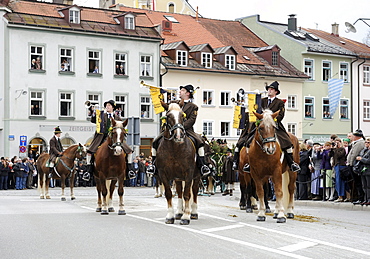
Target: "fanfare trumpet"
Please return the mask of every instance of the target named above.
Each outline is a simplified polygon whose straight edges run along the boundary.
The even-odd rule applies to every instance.
[[[84,106],[85,104],[85,108],[87,108],[89,112],[88,111],[88,116],[92,116],[95,110],[99,109],[99,108],[98,104],[91,104],[91,102],[87,100],[86,102],[85,100]]]
[[[162,87],[150,85],[145,83],[146,82],[142,81],[140,83],[141,87],[145,87],[150,89],[151,88],[159,89],[167,92],[168,93],[173,92],[171,91],[176,91],[174,90],[166,89]]]

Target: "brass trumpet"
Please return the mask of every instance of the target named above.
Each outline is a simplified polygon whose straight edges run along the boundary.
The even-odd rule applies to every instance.
[[[91,104],[91,102],[87,100],[84,104],[86,109],[88,109],[88,116],[92,116],[95,110],[98,109],[99,109],[99,105],[97,104],[93,105],[95,104]]]
[[[173,89],[166,89],[162,87],[150,85],[145,83],[144,81],[141,81],[140,84],[141,85],[144,87],[151,89],[149,88],[155,88],[163,90],[167,92],[168,93],[170,93],[177,90]]]

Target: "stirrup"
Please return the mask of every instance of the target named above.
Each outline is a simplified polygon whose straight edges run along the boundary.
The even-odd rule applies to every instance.
[[[291,166],[291,171],[296,172],[300,171],[301,169],[299,165],[295,162],[293,162]]]
[[[208,176],[211,172],[208,166],[207,165],[203,165],[201,168],[201,172],[202,176]]]
[[[147,169],[147,173],[152,174],[154,174],[156,168],[155,165],[151,164],[153,165],[148,165]]]
[[[136,175],[134,171],[130,170],[128,173],[129,179],[133,179],[136,178]]]
[[[234,160],[232,167],[233,170],[238,170],[238,165]]]
[[[248,163],[244,165],[243,170],[244,172],[248,172],[249,174],[250,170],[250,166]]]

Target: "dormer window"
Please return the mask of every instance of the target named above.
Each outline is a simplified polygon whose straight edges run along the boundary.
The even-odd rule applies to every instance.
[[[235,55],[225,55],[225,67],[231,70],[235,70],[236,64]]]
[[[179,66],[187,66],[188,56],[188,52],[186,51],[181,50],[177,50],[177,59],[176,61]]]
[[[80,10],[76,8],[71,8],[69,11],[69,21],[70,23],[74,23],[79,24],[80,22]]]
[[[201,56],[202,57],[201,64],[206,68],[212,68],[212,53],[205,53],[203,52]]]
[[[125,16],[124,21],[125,21],[124,24],[124,28],[130,30],[135,30],[135,20],[133,15],[131,14],[129,14]]]
[[[279,53],[276,51],[272,51],[272,64],[273,66],[277,66],[278,65],[278,61]]]

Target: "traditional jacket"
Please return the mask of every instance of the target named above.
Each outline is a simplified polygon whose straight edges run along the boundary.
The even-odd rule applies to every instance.
[[[49,149],[50,161],[54,162],[56,158],[59,154],[59,152],[63,152],[63,148],[61,143],[59,138],[58,140],[54,135],[50,140],[49,143],[50,151]]]

